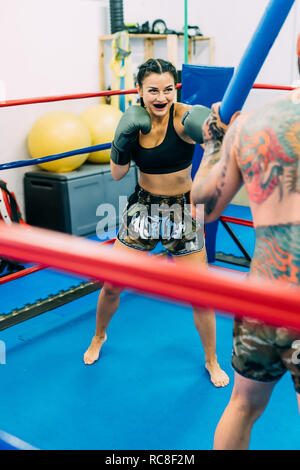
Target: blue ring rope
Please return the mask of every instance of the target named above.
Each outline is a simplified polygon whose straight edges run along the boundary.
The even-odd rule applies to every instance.
[[[74,150],[58,154],[47,156],[29,160],[24,160],[0,164],[0,170],[4,170],[21,167],[34,165],[38,164],[52,161],[72,156],[86,153],[90,153],[103,150],[110,149],[111,147],[111,143],[106,143]]]

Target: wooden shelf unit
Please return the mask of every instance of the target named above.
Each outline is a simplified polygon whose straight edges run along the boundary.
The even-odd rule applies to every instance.
[[[162,40],[166,40],[167,44],[167,59],[171,62],[178,68],[178,39],[184,39],[184,35],[168,34],[137,34],[129,33],[129,38],[144,39],[144,59],[145,61],[154,56],[154,41]],[[214,37],[198,36],[188,37],[188,63],[191,63],[192,57],[193,45],[199,41],[209,41],[209,64],[214,65]],[[104,65],[105,63],[105,57],[104,48],[105,42],[113,39],[114,35],[109,35],[99,37],[100,71],[100,90],[106,90]]]

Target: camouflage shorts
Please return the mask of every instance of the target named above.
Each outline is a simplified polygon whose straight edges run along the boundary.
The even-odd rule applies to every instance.
[[[233,341],[232,364],[233,368],[240,374],[248,378],[264,382],[278,381],[286,371],[290,371],[293,379],[296,391],[300,394],[300,332],[292,331],[282,327],[271,327],[262,322],[255,320],[243,318],[244,319],[235,319],[233,333]]]
[[[192,217],[190,211],[190,194],[186,193],[175,196],[170,196],[154,195],[146,191],[137,185],[135,192],[129,198],[127,206],[122,217],[122,223],[117,236],[118,240],[127,246],[144,251],[152,251],[160,241],[164,247],[171,255],[178,256],[189,254],[194,252],[201,251],[204,247],[204,226],[203,221],[196,222]]]

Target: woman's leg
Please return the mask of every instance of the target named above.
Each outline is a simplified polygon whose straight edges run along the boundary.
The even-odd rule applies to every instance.
[[[215,313],[213,309],[204,310],[194,306],[193,313],[195,326],[200,336],[203,345],[205,356],[205,366],[211,378],[212,383],[217,387],[224,387],[229,383],[229,379],[227,375],[220,367],[217,360],[216,351],[216,326]],[[175,263],[191,263],[204,266],[207,266],[207,259],[205,247],[203,250],[182,256],[173,256]]]
[[[100,292],[98,300],[96,315],[96,327],[95,334],[88,349],[84,355],[84,362],[89,365],[95,362],[99,357],[100,351],[103,344],[106,340],[106,330],[112,317],[119,307],[120,295],[123,289],[115,287],[109,283],[105,282]],[[112,249],[132,252],[134,249],[127,246],[117,240],[116,240]]]

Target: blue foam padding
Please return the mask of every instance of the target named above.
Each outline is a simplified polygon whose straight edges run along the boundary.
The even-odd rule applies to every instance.
[[[218,67],[183,64],[182,69],[182,83],[181,98],[182,102],[193,105],[198,104],[209,107],[214,103],[222,100],[227,87],[233,75],[234,69],[231,67]],[[217,229],[219,224],[218,220],[206,225],[206,250],[209,263],[215,262],[215,250]],[[196,144],[193,158],[191,175],[193,179],[203,158],[203,148],[198,144]]]

